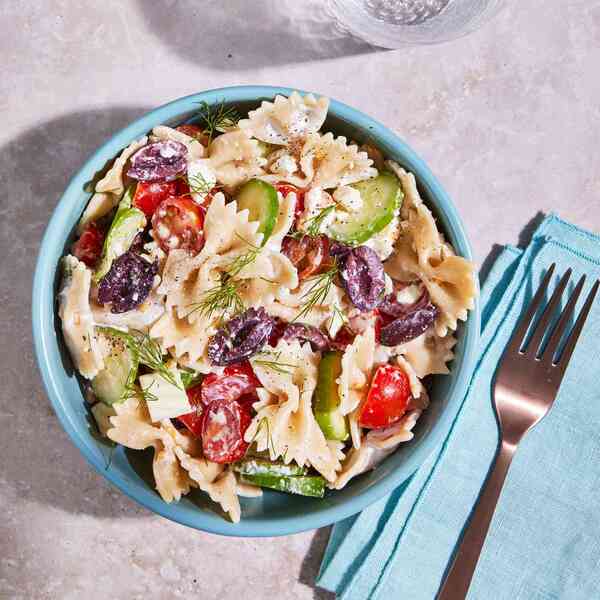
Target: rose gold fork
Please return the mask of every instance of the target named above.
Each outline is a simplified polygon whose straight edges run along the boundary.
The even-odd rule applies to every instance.
[[[557,394],[569,361],[596,295],[600,282],[596,281],[590,292],[575,324],[568,336],[562,352],[558,356],[559,344],[573,315],[577,301],[584,285],[586,277],[582,276],[570,297],[544,348],[542,344],[571,275],[571,268],[565,272],[537,323],[533,326],[530,341],[526,343],[525,338],[535,316],[543,301],[555,268],[552,263],[528,308],[514,332],[499,364],[493,389],[494,404],[500,430],[500,442],[498,452],[447,573],[436,600],[460,600],[465,598],[508,470],[515,451],[524,434],[539,422],[549,411]]]

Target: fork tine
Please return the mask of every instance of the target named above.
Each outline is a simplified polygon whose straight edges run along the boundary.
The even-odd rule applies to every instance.
[[[564,372],[568,364],[592,306],[600,284],[600,280],[597,280],[591,290],[572,330],[563,351],[554,364],[560,367],[560,371]]]
[[[574,312],[575,307],[586,280],[586,275],[582,275],[561,314],[559,320],[554,329],[548,341],[544,350],[539,355],[540,360],[546,356],[549,361],[552,361],[565,330]]]
[[[546,332],[549,323],[556,309],[572,273],[572,269],[570,267],[562,277],[553,294],[550,300],[547,304],[540,318],[534,327],[531,338],[528,344],[522,349],[525,354],[530,347],[536,355],[540,349],[543,337]]]
[[[556,264],[552,263],[537,290],[525,314],[523,315],[513,333],[505,351],[506,354],[521,352],[520,351],[521,346],[533,317],[537,311],[544,297],[555,268]]]

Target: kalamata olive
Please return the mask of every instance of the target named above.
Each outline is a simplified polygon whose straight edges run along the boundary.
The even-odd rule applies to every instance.
[[[141,304],[148,296],[152,287],[154,277],[158,271],[158,261],[150,263],[133,251],[128,251],[114,260],[109,271],[100,282],[98,290],[98,301],[103,304],[111,302],[111,313],[121,313],[129,311]]]
[[[399,317],[407,315],[414,312],[419,309],[429,305],[429,295],[425,287],[418,299],[413,303],[409,304],[398,302],[395,292],[384,297],[378,308],[379,311],[393,317]]]
[[[170,181],[175,179],[187,169],[187,149],[185,145],[179,142],[171,140],[162,140],[144,146],[131,157],[131,165],[126,174],[131,178],[143,182],[157,181]]]
[[[232,319],[213,336],[208,345],[208,356],[214,365],[224,366],[242,361],[259,352],[267,342],[275,325],[274,319],[268,315],[263,308],[250,308],[243,313]]]
[[[411,312],[400,316],[387,325],[381,328],[380,335],[380,344],[387,346],[393,346],[405,343],[423,334],[433,323],[438,313],[437,307],[428,301],[424,306],[419,306]]]
[[[329,340],[319,329],[311,325],[296,323],[291,323],[286,326],[283,335],[283,339],[288,340],[297,339],[310,342],[311,346],[314,351],[323,351],[329,349]]]
[[[340,279],[345,290],[353,304],[361,311],[368,311],[377,307],[381,302],[385,288],[385,277],[382,263],[375,251],[366,246],[360,246],[353,248],[337,243],[331,245],[330,254],[336,257],[338,262]]]

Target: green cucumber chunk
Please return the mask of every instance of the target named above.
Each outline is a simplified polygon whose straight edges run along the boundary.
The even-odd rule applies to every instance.
[[[307,474],[307,469],[294,463],[285,464],[281,462],[274,462],[258,458],[247,458],[234,465],[234,470],[239,473],[246,475],[261,475],[284,476],[302,476]]]
[[[392,221],[395,211],[399,208],[402,198],[402,193],[399,182],[396,176],[390,172],[384,171],[374,178],[351,185],[359,191],[363,202],[362,208],[354,213],[339,211],[335,212],[336,218],[327,228],[326,233],[336,240],[351,245],[360,245],[382,230]]]
[[[202,382],[203,376],[202,374],[194,370],[183,367],[179,367],[179,372],[181,379],[183,385],[186,390]]]
[[[319,364],[317,383],[313,400],[313,413],[326,439],[344,441],[350,436],[346,417],[339,411],[340,401],[337,380],[342,372],[342,353],[338,351],[329,351],[324,353]]]
[[[130,186],[125,193],[119,204],[118,208],[104,241],[102,256],[99,264],[94,276],[94,281],[97,283],[107,274],[114,260],[128,250],[137,234],[144,229],[146,222],[146,218],[143,212],[138,209],[131,206],[131,202],[135,191],[135,186]]]
[[[274,229],[277,219],[279,206],[276,189],[268,183],[257,179],[252,179],[243,185],[240,189],[236,199],[238,210],[249,209],[249,221],[258,221],[260,225],[258,231],[263,234],[263,239],[262,244],[264,245]]]
[[[322,498],[325,493],[325,479],[320,476],[280,476],[263,474],[249,475],[241,474],[241,481],[258,486],[268,488],[287,493]]]
[[[134,382],[137,374],[138,366],[138,356],[130,347],[127,334],[115,329],[102,327],[98,329],[99,335],[103,337],[102,343],[106,344],[109,349],[109,354],[104,360],[104,369],[98,373],[91,383],[95,395],[101,402],[110,405],[124,401],[126,388]]]

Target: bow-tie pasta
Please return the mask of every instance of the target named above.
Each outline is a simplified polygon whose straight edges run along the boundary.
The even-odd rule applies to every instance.
[[[416,437],[420,417],[430,404],[428,379],[450,373],[461,320],[466,320],[477,290],[473,265],[455,253],[419,194],[414,176],[357,133],[355,142],[327,129],[329,100],[295,92],[263,101],[240,120],[231,104],[202,105],[181,124],[160,124],[121,151],[100,178],[78,224],[75,240],[61,263],[63,278],[57,298],[64,343],[80,376],[98,432],[124,448],[149,451],[156,490],[165,502],[176,502],[191,492],[204,494],[235,524],[265,491],[303,495],[307,502],[334,493]]]

